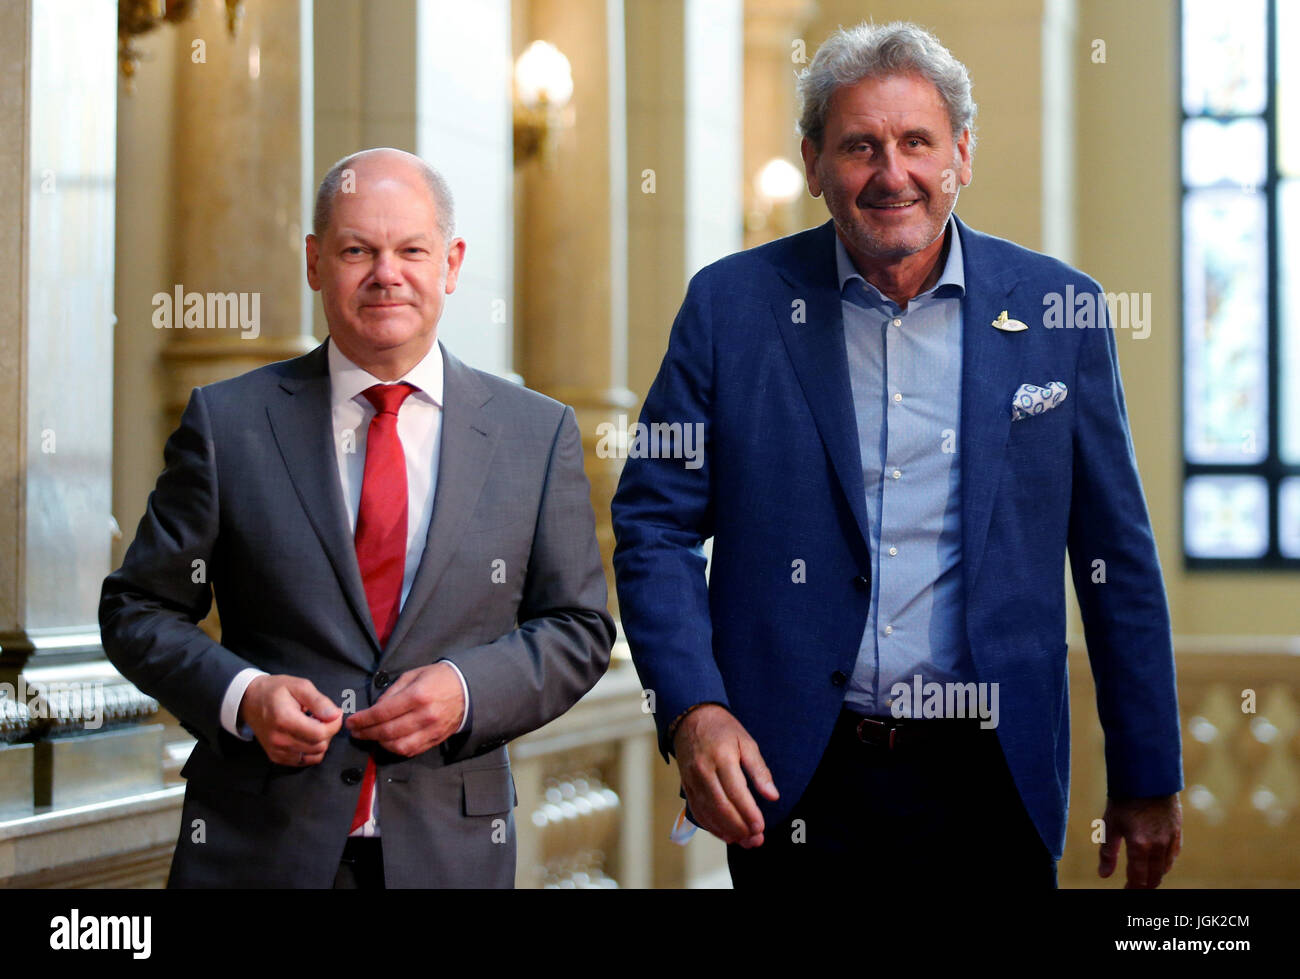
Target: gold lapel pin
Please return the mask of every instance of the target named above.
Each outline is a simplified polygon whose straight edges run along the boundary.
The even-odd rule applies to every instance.
[[[1007,332],[1018,332],[1028,330],[1027,324],[1018,320],[1008,318],[1008,311],[1003,309],[998,318],[993,321],[991,325],[1000,330]]]

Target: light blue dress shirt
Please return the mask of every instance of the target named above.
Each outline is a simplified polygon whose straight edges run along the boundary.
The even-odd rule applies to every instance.
[[[961,562],[960,412],[962,351],[961,302],[965,289],[960,237],[950,217],[948,256],[936,286],[909,301],[905,311],[860,276],[838,236],[836,247],[846,345],[864,480],[872,566],[870,610],[844,705],[868,715],[891,715],[891,688],[900,681],[910,687],[916,674],[925,682],[964,682],[976,680],[966,637]]]

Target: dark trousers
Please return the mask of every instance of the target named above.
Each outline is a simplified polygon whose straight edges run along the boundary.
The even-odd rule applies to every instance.
[[[897,747],[862,743],[856,733],[857,717],[845,711],[809,785],[784,824],[766,826],[763,846],[751,849],[728,845],[728,863],[735,888],[747,888],[886,883],[893,888],[930,889],[947,884],[999,889],[1045,890],[1057,887],[1056,864],[1025,811],[993,729],[983,730],[974,721],[933,719],[921,724],[950,726],[938,738],[908,745],[901,736]]]
[[[342,859],[333,885],[334,889],[369,889],[373,890],[385,888],[381,838],[348,837]]]

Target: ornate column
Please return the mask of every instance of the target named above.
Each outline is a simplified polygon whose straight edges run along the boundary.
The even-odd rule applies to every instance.
[[[176,27],[174,162],[175,201],[172,224],[172,297],[154,297],[156,328],[164,305],[172,316],[162,357],[166,376],[166,407],[175,425],[193,387],[306,352],[317,344],[311,333],[312,295],[305,282],[304,245],[315,186],[311,149],[311,0],[244,0],[242,18],[232,38],[222,5],[200,4],[194,17]],[[195,294],[202,299],[202,315],[186,319],[175,298],[188,305]]]
[[[609,588],[611,610],[617,613],[611,561],[614,543],[609,507],[621,469],[621,459],[597,456],[600,423],[617,424],[619,413],[626,414],[636,400],[627,386],[627,195],[624,77],[623,0],[530,0],[512,39],[517,55],[533,39],[547,39],[569,57],[573,69],[573,125],[560,135],[549,167],[535,160],[522,165],[516,196],[517,328],[515,332],[515,365],[527,385],[574,406],[583,437],[585,459]]]

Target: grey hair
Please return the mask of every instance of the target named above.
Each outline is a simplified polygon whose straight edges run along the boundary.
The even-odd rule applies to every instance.
[[[821,45],[808,68],[799,77],[798,88],[801,104],[799,127],[802,135],[820,150],[831,99],[839,87],[855,84],[867,78],[882,78],[902,74],[918,74],[934,85],[947,109],[954,139],[959,139],[964,130],[970,130],[970,149],[975,149],[974,120],[977,109],[971,93],[971,83],[968,71],[933,34],[914,24],[900,21],[880,26],[865,22],[847,29],[841,27]]]
[[[455,233],[454,202],[449,186],[441,174],[423,159],[415,155],[401,151],[394,151],[409,159],[420,172],[426,183],[436,210],[438,229],[445,245],[450,242]],[[335,163],[326,174],[318,188],[313,213],[313,234],[319,238],[329,226],[335,197],[340,191],[346,174],[360,158],[376,150],[363,150],[344,157]]]

